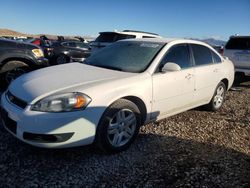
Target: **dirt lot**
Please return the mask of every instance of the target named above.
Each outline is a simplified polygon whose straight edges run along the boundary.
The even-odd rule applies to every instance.
[[[232,91],[228,92],[224,107],[218,112],[214,113],[196,109],[180,114],[157,123],[147,125],[141,128],[141,132],[139,137],[129,150],[116,155],[106,155],[101,153],[95,148],[90,146],[71,149],[55,150],[40,149],[32,147],[22,143],[14,138],[0,126],[0,187],[68,187],[72,186],[95,187],[211,187],[250,187],[250,81],[240,87],[241,91]]]

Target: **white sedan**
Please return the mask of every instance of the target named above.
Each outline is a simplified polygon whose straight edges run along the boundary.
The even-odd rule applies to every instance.
[[[232,85],[234,78],[234,67],[231,61],[220,56],[215,50],[205,43],[191,40],[171,39],[132,39],[118,42],[104,48],[86,60],[84,64],[74,63],[45,68],[24,75],[12,82],[8,89],[1,97],[1,114],[4,126],[12,135],[29,144],[40,147],[55,148],[71,147],[95,143],[102,149],[108,152],[118,152],[126,149],[135,139],[141,125],[173,115],[205,104],[208,109],[215,111],[221,108],[225,97],[225,93]]]

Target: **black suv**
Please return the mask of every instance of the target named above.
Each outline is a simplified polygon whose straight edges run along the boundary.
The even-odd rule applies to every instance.
[[[1,39],[0,37],[0,89],[5,89],[9,84],[12,81],[19,76],[25,73],[39,68],[48,66],[48,61],[44,56],[42,49],[35,45],[22,42],[12,41],[14,40]]]

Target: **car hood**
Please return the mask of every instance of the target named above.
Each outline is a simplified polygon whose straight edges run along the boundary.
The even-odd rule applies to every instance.
[[[9,87],[9,91],[14,95],[20,99],[30,103],[35,99],[39,99],[54,93],[72,89],[82,87],[81,90],[90,85],[110,80],[127,77],[135,74],[111,70],[83,64],[77,63],[70,63],[68,64],[55,66],[41,69],[24,75],[20,77],[13,81]]]

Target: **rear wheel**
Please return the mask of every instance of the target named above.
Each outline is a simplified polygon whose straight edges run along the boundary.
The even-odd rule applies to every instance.
[[[124,99],[120,99],[109,107],[108,108],[103,115],[98,126],[96,134],[96,142],[99,148],[106,152],[110,152],[110,153],[123,151],[123,150],[127,149],[134,140],[138,134],[141,122],[141,115],[139,110],[137,106],[132,102],[128,100]]]
[[[208,105],[206,106],[208,110],[212,111],[216,111],[220,109],[222,106],[224,102],[225,97],[226,87],[224,83],[222,82],[220,82],[216,88],[215,92],[214,93],[213,97]]]
[[[58,65],[68,63],[70,62],[69,57],[65,56],[67,55],[61,54],[56,58],[56,62]]]
[[[27,64],[23,63],[25,62],[17,61],[10,61],[4,65],[1,70],[2,71],[1,78],[1,83],[4,83],[1,86],[1,88],[5,88],[4,89],[14,80],[20,76],[30,71],[30,69]]]

